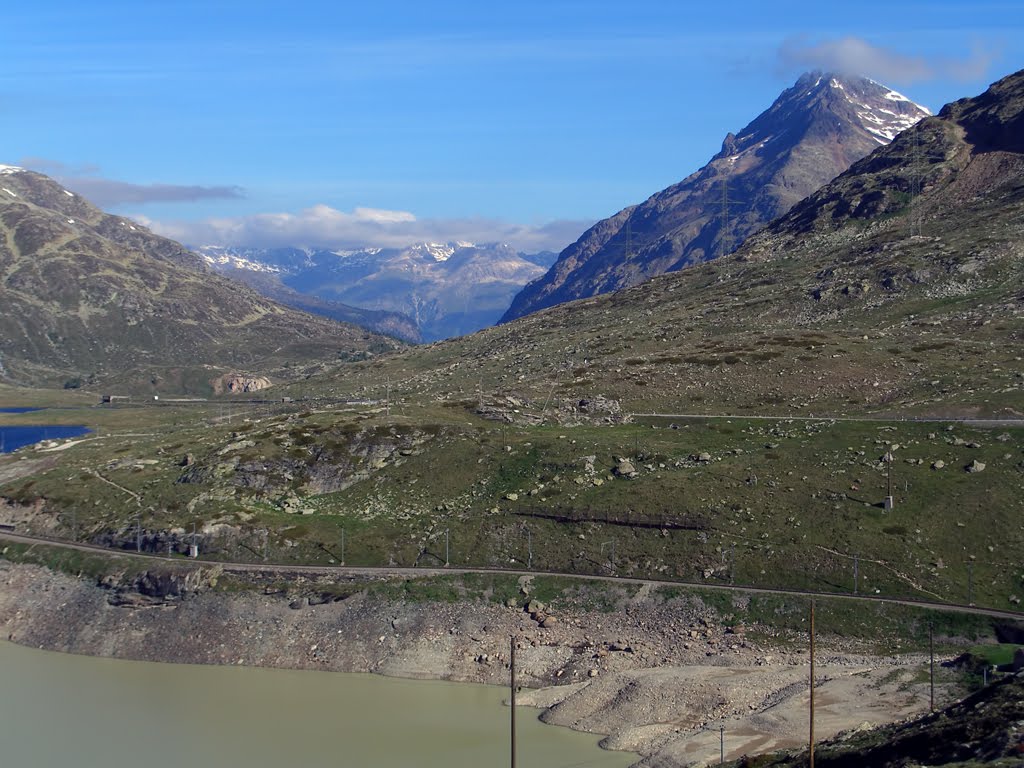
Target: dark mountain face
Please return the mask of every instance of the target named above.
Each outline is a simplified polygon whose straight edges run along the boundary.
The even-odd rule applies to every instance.
[[[210,366],[221,371],[234,369],[265,373],[286,363],[394,348],[396,343],[351,326],[290,310],[209,271],[201,258],[174,241],[159,237],[128,219],[108,215],[45,176],[10,166],[0,166],[0,331],[0,378],[20,384],[54,383],[83,377],[100,382],[136,371]]]
[[[546,275],[525,287],[502,318],[503,322],[555,304],[625,288],[660,274],[672,271],[731,252],[749,236],[879,146],[889,143],[897,134],[929,113],[901,95],[872,81],[861,78],[816,73],[803,76],[768,109],[736,135],[728,134],[721,150],[704,168],[645,201],[597,224],[559,255],[558,261]]]
[[[1021,197],[1024,164],[1024,72],[1018,72],[992,85],[984,94],[947,105],[938,116],[922,120],[885,147],[853,164],[848,170],[804,200],[748,240],[738,255],[743,260],[755,260],[805,246],[809,237],[830,237],[832,232],[857,224],[859,238],[866,237],[879,222],[897,216],[909,218],[904,233],[925,237],[928,227],[961,219],[968,221],[961,229],[980,225],[976,211],[1001,195],[1011,202]],[[1013,223],[1013,217],[999,216],[991,225],[1003,228]]]
[[[522,254],[507,245],[455,243],[423,243],[405,248],[375,248],[351,251],[203,247],[199,251],[215,269],[250,284],[273,299],[314,312],[341,303],[379,316],[367,317],[368,327],[399,335],[403,339],[432,341],[466,334],[494,324],[519,290],[529,281],[541,275],[554,262],[554,253]]]

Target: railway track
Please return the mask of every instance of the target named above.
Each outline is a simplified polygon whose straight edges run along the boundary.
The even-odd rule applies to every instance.
[[[584,581],[597,581],[617,584],[659,587],[688,587],[696,589],[813,598],[826,598],[860,602],[866,604],[886,604],[990,617],[1024,622],[1024,612],[1001,610],[970,605],[881,596],[739,585],[713,584],[604,575],[581,574],[536,570],[497,568],[312,565],[223,561],[199,558],[183,560],[177,557],[110,549],[100,546],[19,533],[1,526],[0,540],[32,545],[43,545],[77,551],[124,557],[166,564],[205,566],[218,566],[227,572],[329,575],[356,577],[414,578],[428,576],[459,574],[495,574],[532,577],[555,576]]]

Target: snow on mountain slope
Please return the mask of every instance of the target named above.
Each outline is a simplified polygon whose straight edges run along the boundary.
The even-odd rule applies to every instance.
[[[501,320],[506,321],[560,303],[625,288],[661,274],[730,253],[748,237],[865,156],[931,113],[901,94],[869,79],[828,73],[804,74],[793,86],[782,93],[771,106],[736,135],[726,135],[721,150],[705,166],[682,181],[596,224],[565,250],[546,275],[524,287]]]

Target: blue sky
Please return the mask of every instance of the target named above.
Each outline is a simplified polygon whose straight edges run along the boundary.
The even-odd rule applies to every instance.
[[[138,217],[156,230],[198,244],[210,241],[344,246],[423,239],[505,240],[525,248],[564,247],[588,225],[689,175],[716,153],[726,132],[740,130],[806,69],[846,67],[871,76],[934,110],[956,97],[978,94],[991,82],[1024,66],[1024,12],[1019,2],[863,2],[856,4],[773,2],[689,3],[645,0],[489,3],[475,2],[195,2],[35,2],[11,3],[0,27],[0,115],[4,140],[0,163],[19,164],[53,175],[110,210]]]

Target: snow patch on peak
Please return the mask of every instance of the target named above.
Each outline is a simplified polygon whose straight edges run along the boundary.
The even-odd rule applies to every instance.
[[[365,255],[376,256],[384,249],[375,247],[368,247],[359,249],[339,250],[331,251],[332,254],[341,258],[346,258],[361,255]]]
[[[923,112],[927,115],[931,115],[933,114],[929,108],[916,104],[912,100],[900,93],[890,89],[884,96],[885,99],[896,102],[907,102]]]
[[[276,274],[283,272],[280,268],[259,262],[250,260],[235,254],[221,252],[211,255],[207,253],[202,254],[205,261],[213,267],[230,267],[241,270]],[[218,248],[214,246],[203,246],[201,250],[207,249],[212,250]]]
[[[457,250],[458,244],[449,243],[445,244],[443,243],[425,242],[408,249],[416,252],[429,254],[435,261],[440,262],[448,260]]]
[[[25,169],[15,166],[0,164],[0,174],[4,175],[16,173],[25,171]]]
[[[830,82],[831,87],[837,89],[842,90],[846,90],[842,83],[833,77]]]

